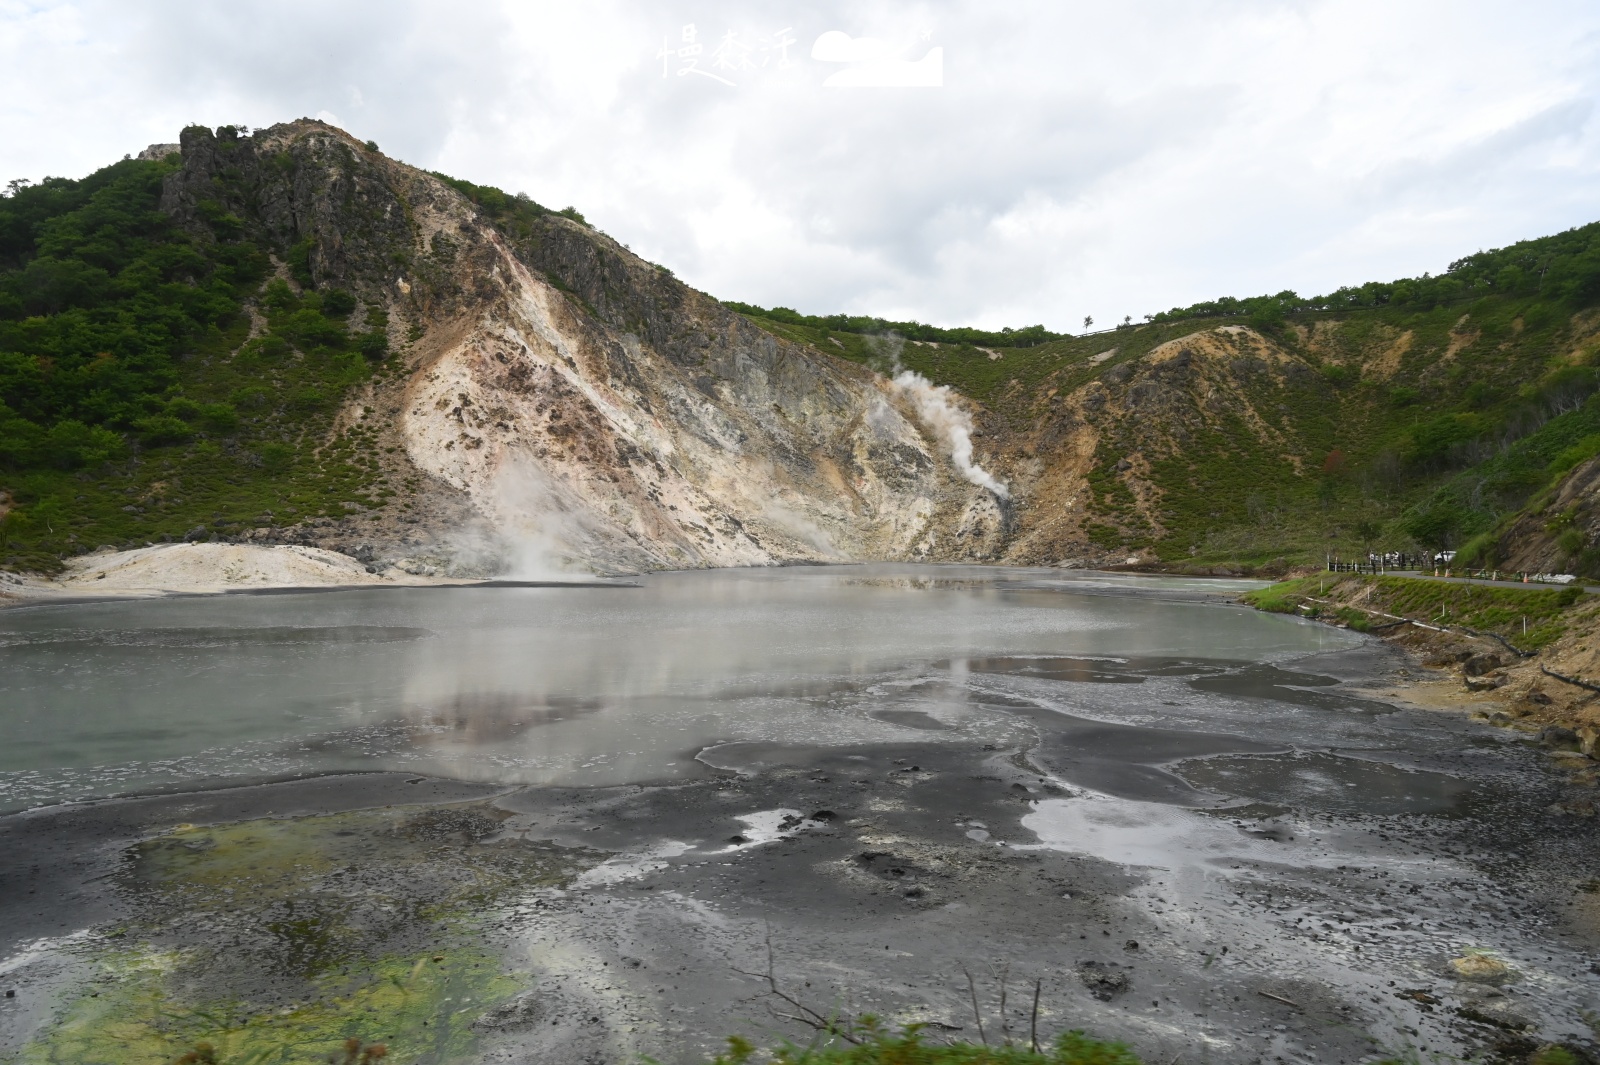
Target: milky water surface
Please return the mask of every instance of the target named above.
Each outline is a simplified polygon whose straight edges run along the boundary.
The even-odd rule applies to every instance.
[[[603,784],[679,778],[710,772],[697,753],[730,742],[844,745],[931,737],[1008,739],[1024,720],[1004,711],[1006,698],[1028,699],[1029,672],[991,668],[1003,656],[1179,658],[1244,664],[1277,662],[1353,644],[1358,638],[1329,628],[1193,601],[1198,593],[1231,594],[1254,584],[973,567],[883,565],[655,574],[618,587],[467,587],[179,598],[33,607],[0,613],[0,810],[109,794],[346,769],[398,769],[512,783]],[[1111,711],[1145,725],[1169,716],[1188,729],[1218,700],[1164,707],[1144,688],[1111,700]]]

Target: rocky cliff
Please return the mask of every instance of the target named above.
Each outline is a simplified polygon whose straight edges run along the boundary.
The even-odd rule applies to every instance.
[[[385,314],[396,371],[378,374],[350,394],[335,424],[365,426],[391,496],[360,515],[244,534],[247,539],[312,543],[354,552],[377,564],[533,575],[555,567],[619,570],[857,559],[984,559],[998,555],[1007,521],[1002,498],[968,480],[952,462],[948,428],[927,414],[928,396],[850,362],[773,337],[582,222],[523,203],[498,220],[442,179],[394,161],[331,126],[304,120],[243,136],[192,128],[183,133],[181,168],[167,177],[161,207],[206,240],[220,215],[263,230],[266,243],[299,258],[299,280],[312,288],[337,288]],[[965,417],[959,396],[933,397],[956,422]],[[293,285],[296,265],[275,258],[279,276]]]

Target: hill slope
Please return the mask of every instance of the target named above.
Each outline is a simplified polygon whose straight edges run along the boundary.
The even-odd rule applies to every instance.
[[[82,181],[50,180],[0,198],[0,566],[47,570],[88,549],[192,538],[321,546],[413,573],[533,573],[571,565],[601,570],[838,559],[958,559],[1268,572],[1370,549],[1456,548],[1487,564],[1600,573],[1600,509],[1590,505],[1600,473],[1600,224],[1462,259],[1443,275],[1352,288],[1309,300],[1291,293],[1183,307],[1107,333],[1067,338],[1038,327],[990,333],[720,304],[586,225],[580,215],[403,165],[325,124],[304,120],[259,131],[188,129],[178,149],[116,164]]]
[[[1584,488],[1551,489],[1552,482],[1600,451],[1600,409],[1591,399],[1600,383],[1600,224],[1462,260],[1445,276],[1361,287],[1310,300],[1287,293],[1250,300],[1224,300],[1158,315],[1142,326],[1012,348],[912,341],[893,346],[820,320],[748,309],[773,334],[882,367],[898,361],[984,403],[980,440],[1002,456],[997,467],[1013,481],[1019,502],[1008,560],[1118,562],[1131,555],[1169,567],[1211,569],[1320,563],[1328,552],[1351,558],[1370,550],[1461,548],[1486,563],[1596,570],[1588,512],[1568,513]],[[1549,541],[1569,528],[1561,549],[1531,546],[1534,524]],[[1544,517],[1519,523],[1516,516],[1531,503]],[[1600,476],[1584,465],[1573,476]]]
[[[121,164],[83,183],[57,183],[82,201],[86,184],[123,189],[157,256],[182,263],[153,274],[140,261],[111,263],[103,285],[144,295],[202,286],[212,299],[201,312],[153,336],[138,358],[151,369],[129,405],[95,407],[104,375],[125,365],[114,336],[78,337],[72,323],[113,314],[105,293],[11,305],[5,378],[9,564],[37,566],[104,541],[119,546],[178,537],[317,544],[406,568],[488,573],[574,564],[604,570],[843,558],[982,557],[997,543],[1004,519],[997,498],[960,477],[948,461],[944,427],[926,420],[915,396],[854,363],[776,339],[570,216],[403,166],[324,124],[304,120],[255,133],[185,129],[177,157]],[[81,268],[85,255],[50,243],[53,231],[87,224],[27,189],[7,205],[48,215],[8,276],[22,291],[43,262],[59,273]],[[47,355],[28,337],[53,329],[62,339]],[[53,442],[75,434],[91,441],[72,453]],[[69,397],[56,384],[67,374],[84,383]],[[116,219],[100,228],[114,237],[130,226]]]

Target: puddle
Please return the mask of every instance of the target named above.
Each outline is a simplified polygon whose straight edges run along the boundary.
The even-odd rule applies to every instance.
[[[930,731],[949,731],[953,727],[922,711],[885,709],[872,711],[869,716],[888,723],[919,730]]]
[[[1276,861],[1284,859],[1284,847],[1271,842],[1252,838],[1210,816],[1166,804],[1120,800],[1112,797],[1091,795],[1080,798],[1035,801],[1032,812],[1021,819],[1022,826],[1035,834],[1041,847],[1090,856],[1115,863],[1172,870],[1195,864],[1212,865],[1242,860]]]
[[[1187,682],[1195,691],[1256,699],[1268,699],[1283,703],[1332,710],[1358,709],[1376,713],[1392,713],[1396,708],[1390,704],[1336,692],[1306,691],[1307,688],[1335,687],[1341,683],[1337,678],[1285,670],[1271,664],[1256,664],[1223,674],[1198,677]]]
[[[1381,762],[1322,753],[1297,752],[1265,756],[1224,756],[1191,761],[1177,771],[1195,786],[1263,802],[1278,803],[1333,812],[1377,815],[1458,813],[1478,791],[1473,783],[1444,773],[1404,768]]]
[[[692,844],[669,840],[639,852],[617,856],[579,874],[571,883],[575,889],[590,889],[609,886],[641,878],[667,867],[668,859],[679,856],[694,849]]]
[[[1221,754],[1274,753],[1287,750],[1286,745],[1262,743],[1234,735],[1100,722],[1017,701],[991,702],[984,698],[983,703],[1027,719],[1038,731],[1039,743],[1028,755],[1039,767],[1068,782],[1116,797],[1198,807],[1216,806],[1229,801],[1223,796],[1207,791],[1166,768],[1169,763]]]
[[[1244,661],[1200,660],[1170,657],[1098,658],[1029,656],[963,659],[958,664],[975,673],[997,674],[1078,683],[1142,683],[1148,677],[1191,677],[1222,673],[1250,664]]]

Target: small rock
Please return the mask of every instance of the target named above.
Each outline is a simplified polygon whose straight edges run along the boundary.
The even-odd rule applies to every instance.
[[[1501,658],[1497,655],[1488,653],[1474,655],[1465,660],[1461,667],[1464,674],[1469,677],[1483,676],[1497,670],[1504,664]]]
[[[1551,725],[1544,728],[1539,735],[1540,740],[1548,746],[1569,749],[1577,747],[1579,743],[1579,737],[1576,731],[1570,728],[1556,725]]]
[[[1592,759],[1600,759],[1600,730],[1593,726],[1584,726],[1575,730],[1581,753]]]
[[[1130,939],[1125,942],[1124,949],[1131,952],[1136,951],[1139,949],[1138,941]]]
[[[209,530],[203,525],[198,525],[184,534],[183,538],[185,542],[198,542],[209,538]]]
[[[1103,963],[1095,961],[1080,962],[1077,969],[1080,980],[1093,996],[1102,1001],[1108,1001],[1117,995],[1127,990],[1130,986],[1128,976],[1113,963]]]
[[[1483,692],[1495,690],[1507,682],[1507,677],[1503,672],[1484,676],[1467,675],[1462,678],[1467,690],[1475,692]]]
[[[1577,798],[1556,803],[1546,808],[1546,812],[1558,816],[1569,816],[1583,818],[1591,818],[1596,816],[1598,811],[1595,803],[1587,799]]]
[[[1503,961],[1485,952],[1474,951],[1450,960],[1449,965],[1457,977],[1464,980],[1483,983],[1498,983],[1507,978],[1511,972],[1510,967]]]

